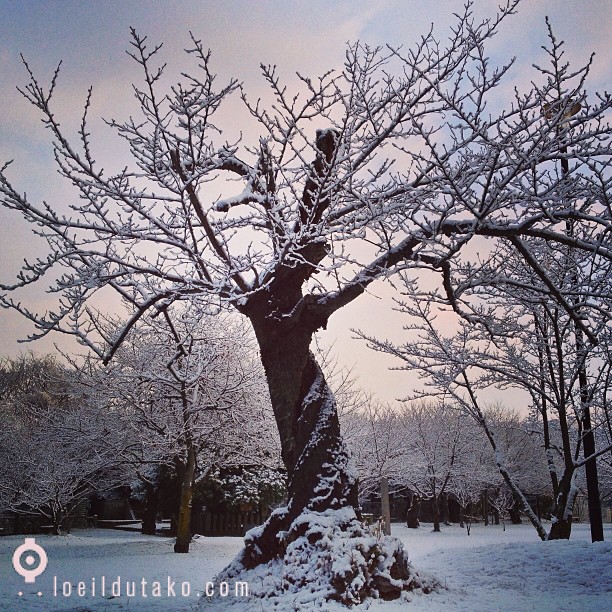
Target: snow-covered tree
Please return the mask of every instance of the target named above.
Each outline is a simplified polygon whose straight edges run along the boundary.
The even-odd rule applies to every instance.
[[[370,396],[361,407],[359,411],[354,412],[342,419],[342,426],[359,474],[359,491],[360,499],[364,500],[379,493],[381,479],[386,478],[393,483],[398,483],[402,480],[401,475],[404,468],[401,440],[400,425],[397,412],[390,406],[379,402]]]
[[[24,306],[18,297],[5,295],[2,302],[30,319],[37,328],[34,338],[57,330],[73,334],[108,362],[141,316],[195,295],[208,295],[241,311],[252,323],[260,350],[289,479],[288,507],[273,514],[263,528],[248,534],[244,551],[228,571],[227,577],[273,561],[283,567],[276,574],[294,576],[279,587],[296,591],[320,580],[324,596],[352,604],[370,595],[392,597],[420,584],[398,541],[369,539],[359,521],[356,475],[340,433],[334,397],[309,346],[315,332],[326,327],[331,315],[363,294],[371,283],[401,270],[428,269],[440,274],[447,300],[459,310],[465,266],[482,266],[471,244],[507,242],[548,279],[544,290],[557,298],[589,340],[592,333],[533,259],[524,243],[529,236],[581,250],[592,257],[609,261],[609,149],[605,117],[612,100],[604,94],[566,121],[572,95],[559,102],[544,119],[541,107],[550,100],[554,87],[547,79],[519,94],[500,111],[494,92],[510,67],[491,68],[484,45],[519,2],[510,0],[494,18],[476,24],[469,7],[459,16],[447,42],[426,33],[412,49],[372,48],[360,43],[348,45],[344,69],[315,78],[299,75],[300,91],[290,92],[273,66],[261,67],[275,101],[269,106],[253,101],[241,90],[247,115],[260,126],[260,138],[254,142],[227,142],[214,113],[239,86],[233,80],[219,88],[212,72],[210,55],[194,37],[188,54],[198,65],[169,90],[162,89],[161,49],[133,32],[132,55],[144,70],[144,86],[135,89],[142,117],[108,123],[129,145],[135,164],[116,172],[103,170],[96,162],[87,121],[92,96],[88,94],[77,148],[63,131],[54,106],[58,74],[46,90],[33,74],[22,93],[39,110],[52,137],[59,171],[81,195],[70,216],[47,204],[37,205],[10,183],[7,164],[0,174],[3,206],[21,213],[49,241],[50,256],[27,264],[16,282],[2,288],[15,293],[46,278],[49,271],[62,270],[54,283],[59,306],[41,317]],[[114,295],[130,303],[134,314],[124,327],[101,337],[92,295]],[[563,182],[552,167],[557,158],[571,158],[573,182]],[[330,569],[325,575],[295,565],[302,554]],[[223,176],[241,183],[234,196],[221,198],[216,194],[229,188]],[[566,204],[574,194],[588,200],[588,209],[579,210]],[[567,220],[574,220],[574,236],[564,232]]]
[[[217,471],[213,476],[212,480],[215,486],[216,502],[220,502],[230,507],[239,507],[243,505],[259,505],[272,502],[273,504],[284,498],[286,490],[286,480],[284,472],[279,466],[275,469],[264,466],[240,466],[239,469],[233,470]]]
[[[268,451],[270,463],[275,450],[272,444],[264,444],[271,437],[265,435],[269,402],[261,368],[255,358],[249,332],[238,318],[211,314],[195,301],[169,305],[156,317],[143,316],[117,352],[112,364],[99,371],[90,383],[103,388],[108,402],[119,409],[148,449],[144,468],[138,472],[146,488],[154,485],[145,464],[171,464],[182,484],[177,514],[177,538],[174,552],[188,552],[191,537],[190,528],[193,487],[198,480],[204,479],[220,466],[239,464],[250,465],[257,461],[257,455]]]
[[[504,316],[498,320],[488,319],[489,331],[495,326],[497,336],[464,321],[459,321],[459,332],[444,334],[438,328],[432,304],[414,295],[412,301],[402,302],[402,309],[413,318],[410,327],[415,339],[398,346],[394,342],[367,338],[370,345],[377,350],[393,354],[404,362],[402,369],[419,372],[427,382],[426,389],[415,395],[448,401],[474,419],[489,441],[497,465],[506,485],[510,488],[542,539],[568,538],[570,532],[573,501],[578,491],[576,484],[577,469],[584,463],[578,457],[581,445],[577,414],[577,370],[571,357],[564,352],[565,342],[550,341],[544,368],[537,358],[543,345],[541,338],[515,309],[503,310]],[[499,407],[489,407],[482,398],[482,392],[494,392],[501,397],[514,389],[521,389],[530,395],[536,418],[529,423],[529,431],[539,438],[520,441],[527,433],[511,427],[511,418],[500,418]],[[542,469],[545,463],[548,468],[551,489],[556,503],[552,513],[556,517],[549,534],[528,503],[525,493],[537,491],[542,485]],[[534,454],[534,443],[542,450]]]
[[[71,372],[62,368],[50,357],[39,358],[29,355],[12,360],[6,358],[0,367],[0,378],[3,382],[1,409],[3,421],[0,449],[0,508],[20,513],[42,515],[47,518],[56,534],[69,525],[74,512],[87,503],[92,494],[106,491],[127,482],[130,477],[133,457],[140,452],[140,442],[129,436],[125,422],[84,390],[75,380]]]
[[[422,499],[432,501],[434,531],[440,532],[441,499],[451,490],[451,484],[462,471],[467,472],[464,465],[473,455],[474,445],[480,442],[478,432],[460,411],[455,411],[441,403],[422,401],[403,405],[398,423],[401,433],[401,446],[404,461],[402,483],[406,485]]]
[[[481,497],[483,483],[474,478],[473,472],[469,478],[462,478],[458,479],[453,483],[452,492],[453,497],[457,502],[459,506],[460,516],[460,526],[465,529],[469,537],[471,529],[473,508],[479,501]]]
[[[587,132],[585,126],[574,125],[571,119],[590,107],[583,88],[589,66],[572,72],[562,58],[562,43],[556,39],[549,24],[549,46],[544,48],[550,60],[550,67],[536,69],[545,77],[546,85],[538,90],[542,101],[541,120],[548,123],[560,118],[551,137],[558,143],[558,155],[533,157],[531,180],[534,195],[552,189],[556,192],[556,204],[542,202],[542,215],[556,215],[555,208],[572,211],[586,221],[582,225],[571,215],[557,223],[567,240],[555,243],[540,233],[499,242],[476,264],[469,260],[449,271],[442,295],[437,291],[419,292],[411,278],[405,277],[406,299],[398,304],[415,322],[409,325],[415,339],[399,347],[392,342],[377,341],[362,334],[375,348],[401,357],[409,368],[421,371],[440,395],[452,394],[481,425],[489,438],[507,485],[520,497],[519,489],[476,394],[486,388],[508,389],[519,386],[532,397],[532,407],[540,416],[544,447],[547,454],[555,502],[553,525],[548,535],[524,498],[522,503],[543,539],[569,538],[573,503],[577,492],[576,469],[587,466],[587,481],[595,499],[590,505],[593,540],[603,538],[596,469],[596,455],[590,410],[602,379],[596,347],[609,322],[612,305],[609,258],[603,252],[594,256],[574,247],[574,241],[592,238],[596,226],[606,214],[611,162],[609,149],[595,165],[582,155],[577,141]],[[460,318],[456,336],[443,335],[435,319],[440,316],[448,303]],[[561,438],[559,446],[552,443],[549,424],[552,418],[558,425]],[[602,124],[604,133],[595,140],[609,144],[609,126]],[[456,287],[449,296],[449,286]],[[584,460],[577,457],[584,450]]]
[[[530,418],[520,418],[518,413],[498,403],[486,407],[485,415],[488,423],[495,435],[496,440],[507,467],[515,476],[518,485],[524,493],[530,496],[542,495],[552,497],[553,490],[551,484],[547,456],[544,450],[543,440],[534,429],[533,422]],[[491,455],[491,464],[495,466],[495,457]]]
[[[597,443],[596,447],[599,453],[597,460],[598,466],[598,474],[601,503],[607,502],[609,506],[612,496],[612,399],[610,395],[612,391],[612,335],[609,325],[602,337],[599,346],[596,352],[594,361],[599,364],[598,371],[598,384],[594,385],[595,391],[591,402],[593,429]]]

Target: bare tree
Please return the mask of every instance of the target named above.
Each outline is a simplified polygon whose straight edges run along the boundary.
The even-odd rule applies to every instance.
[[[397,355],[427,376],[438,393],[444,394],[451,388],[462,391],[464,406],[484,428],[496,453],[500,450],[476,392],[496,384],[500,389],[520,386],[528,392],[540,415],[555,500],[553,527],[548,536],[530,508],[528,514],[543,539],[569,538],[573,503],[577,492],[576,469],[588,465],[587,480],[592,491],[589,502],[593,541],[603,539],[596,468],[596,451],[589,409],[603,378],[598,368],[588,374],[589,362],[597,364],[596,347],[611,317],[610,259],[574,248],[573,240],[591,238],[600,213],[609,208],[607,191],[610,181],[610,149],[597,164],[582,156],[577,142],[586,132],[584,126],[574,126],[571,118],[589,107],[583,85],[590,66],[572,72],[563,59],[562,44],[556,39],[548,23],[549,46],[544,48],[551,65],[537,69],[546,79],[546,87],[540,88],[542,121],[559,120],[549,137],[557,143],[558,155],[533,157],[531,183],[534,193],[544,194],[550,187],[556,191],[556,204],[542,204],[542,214],[556,216],[554,209],[573,211],[559,226],[568,240],[555,243],[540,233],[499,242],[477,264],[468,261],[453,270],[455,291],[450,297],[446,283],[442,296],[436,291],[418,292],[411,278],[405,277],[407,299],[399,307],[418,321],[411,328],[422,337],[399,348],[391,342],[379,342],[361,334],[378,349]],[[435,320],[446,302],[462,318],[461,329],[453,339],[442,336]],[[558,420],[562,442],[560,475],[553,459],[555,452],[548,430],[551,409]],[[499,464],[509,487],[519,494],[505,460]],[[572,213],[590,219],[582,226]],[[583,461],[577,455],[584,449]],[[601,140],[609,143],[609,135]]]
[[[373,281],[406,269],[427,269],[440,274],[447,300],[459,311],[463,287],[458,271],[481,263],[468,246],[479,240],[510,243],[542,276],[546,291],[557,298],[589,341],[593,332],[524,247],[528,236],[565,245],[609,262],[609,133],[604,117],[612,102],[605,94],[565,122],[566,102],[559,103],[545,120],[540,110],[553,91],[548,80],[515,97],[506,109],[493,113],[495,90],[509,68],[491,69],[484,45],[519,2],[512,0],[492,20],[474,23],[469,4],[444,43],[427,32],[413,49],[373,49],[361,43],[348,46],[344,69],[315,79],[300,75],[301,90],[290,94],[273,66],[261,67],[275,101],[267,108],[241,93],[248,112],[262,129],[258,143],[227,143],[214,122],[217,109],[239,86],[233,81],[219,88],[210,68],[210,56],[193,36],[189,54],[199,66],[166,94],[161,88],[160,47],[148,47],[146,39],[133,32],[131,54],[144,71],[145,85],[134,89],[143,113],[140,119],[109,123],[128,143],[136,164],[117,173],[103,172],[96,162],[86,121],[92,96],[88,94],[77,149],[63,132],[53,106],[58,73],[46,90],[33,75],[22,93],[40,111],[52,137],[60,173],[76,188],[81,198],[70,218],[46,204],[37,206],[9,183],[7,164],[0,175],[1,202],[37,226],[52,250],[47,258],[28,263],[16,282],[2,287],[12,293],[43,279],[50,270],[62,270],[54,289],[62,296],[57,309],[41,317],[6,295],[3,304],[22,313],[37,326],[32,338],[56,331],[73,334],[108,362],[141,316],[198,293],[211,295],[241,311],[253,325],[267,379],[289,479],[289,504],[272,515],[264,528],[248,535],[244,552],[227,572],[241,572],[285,555],[298,542],[312,552],[311,561],[332,554],[302,535],[321,531],[320,516],[333,517],[336,538],[348,533],[359,534],[357,479],[340,433],[334,398],[309,347],[315,331],[325,328],[331,315],[361,295]],[[347,570],[327,576],[311,573],[308,580],[328,580],[329,596],[349,603],[373,594],[391,598],[418,583],[408,566],[406,553],[397,541],[386,539],[356,558],[350,541],[333,555],[347,556]],[[128,301],[134,313],[126,325],[110,335],[101,331],[91,297],[99,292]],[[558,158],[569,158],[571,153],[573,179],[559,198],[560,177],[550,168]],[[226,175],[242,183],[235,197],[215,198],[215,180]],[[589,208],[579,210],[564,203],[575,195],[589,200]],[[574,234],[568,237],[563,224],[574,219]],[[366,560],[382,556],[390,561],[373,566]],[[352,575],[367,577],[354,583]]]
[[[401,427],[397,414],[390,405],[378,402],[373,396],[365,394],[365,398],[358,396],[360,403],[359,410],[341,417],[342,430],[356,465],[359,476],[359,497],[362,502],[374,496],[379,496],[381,501],[381,525],[383,533],[390,535],[391,529],[390,502],[390,489],[395,489],[406,481],[403,473],[405,468],[404,453],[401,437]]]
[[[139,435],[148,442],[149,454],[146,463],[170,463],[181,480],[181,491],[177,514],[177,537],[174,552],[189,552],[192,498],[195,481],[206,478],[215,468],[228,463],[252,464],[263,445],[264,415],[269,403],[263,383],[263,373],[255,358],[249,332],[237,318],[208,313],[192,299],[188,304],[176,303],[167,307],[156,318],[142,317],[117,352],[113,364],[100,371],[93,384],[102,387],[110,403],[122,407],[123,414]],[[145,470],[139,474],[146,484]]]
[[[381,403],[370,397],[360,411],[352,414],[342,419],[343,430],[359,473],[359,489],[360,499],[364,500],[371,496],[379,493],[381,479],[386,478],[392,481],[398,482],[403,468],[402,453],[398,416],[396,412],[389,406]]]
[[[460,411],[455,411],[440,403],[423,401],[403,405],[398,422],[401,432],[401,446],[404,463],[401,483],[409,487],[422,499],[430,500],[433,511],[433,528],[435,532],[440,532],[441,510],[442,497],[447,494],[456,475],[465,470],[464,464],[473,451],[474,443],[480,441],[473,435],[479,433]]]
[[[108,410],[106,406],[80,386],[70,371],[62,369],[53,358],[29,356],[4,360],[0,369],[0,378],[3,383],[3,399],[0,405],[3,421],[0,450],[0,509],[27,515],[42,515],[49,521],[55,535],[70,527],[70,522],[76,512],[85,509],[92,494],[107,491],[128,482],[133,468],[133,457],[141,452],[141,443],[131,437],[120,415]]]

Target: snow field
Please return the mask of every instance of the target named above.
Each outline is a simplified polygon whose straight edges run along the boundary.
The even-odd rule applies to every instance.
[[[179,610],[302,610],[347,610],[340,605],[328,602],[297,603],[295,596],[276,598],[273,608],[234,594],[234,584],[229,585],[228,596],[210,601],[197,596],[207,587],[218,596],[220,585],[213,578],[241,550],[242,538],[195,538],[189,554],[176,554],[172,552],[173,540],[125,532],[95,529],[79,531],[67,536],[36,535],[36,542],[44,547],[49,559],[46,571],[30,585],[13,570],[11,559],[15,548],[23,542],[23,536],[0,537],[0,610],[46,611]],[[574,525],[571,541],[540,542],[531,526],[491,526],[473,525],[470,537],[459,526],[443,527],[442,533],[433,533],[430,525],[425,524],[415,531],[394,523],[393,534],[404,542],[414,567],[419,573],[434,575],[446,588],[432,594],[410,594],[395,602],[371,601],[352,609],[379,612],[407,610],[434,612],[473,611],[564,611],[595,612],[612,610],[612,525],[606,525],[606,543],[590,544],[589,525]],[[121,597],[112,597],[109,586],[121,576]],[[125,595],[126,581],[134,581],[136,594],[131,598]],[[61,591],[65,582],[70,584],[71,595],[65,598]],[[103,575],[106,579],[106,598],[99,595]],[[183,597],[180,587],[189,583],[190,595]],[[78,596],[78,582],[84,582],[85,596]],[[153,584],[159,582],[160,596],[153,597]],[[96,582],[97,596],[91,597],[92,577]],[[168,580],[174,583],[174,596],[168,593]],[[267,581],[274,577],[261,575],[260,580]],[[142,597],[143,578],[147,597]],[[54,596],[54,576],[58,593]]]

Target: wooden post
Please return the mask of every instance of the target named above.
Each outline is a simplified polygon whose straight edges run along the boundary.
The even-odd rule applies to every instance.
[[[391,535],[390,511],[388,481],[386,477],[382,477],[380,483],[381,505],[382,509],[383,531],[385,535]]]
[[[488,490],[486,487],[482,494],[482,512],[485,526],[489,526],[489,515],[488,494]]]

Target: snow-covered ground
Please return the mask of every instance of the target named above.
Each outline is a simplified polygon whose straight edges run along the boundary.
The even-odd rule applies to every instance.
[[[410,596],[410,601],[374,602],[353,609],[379,612],[407,610],[482,611],[612,611],[612,525],[606,528],[606,543],[591,544],[588,525],[574,525],[570,542],[540,542],[531,526],[488,526],[474,525],[470,536],[457,526],[443,528],[443,533],[435,534],[427,524],[414,531],[394,523],[393,532],[405,542],[416,570],[435,575],[446,588],[434,594]],[[222,585],[214,583],[214,575],[229,562],[241,547],[241,538],[196,538],[188,555],[173,554],[171,539],[110,530],[83,530],[64,537],[36,536],[36,543],[44,546],[48,559],[47,569],[30,585],[14,571],[12,564],[13,551],[25,540],[23,536],[0,537],[0,610],[93,610],[188,610],[197,608],[198,595],[206,586],[217,594]],[[234,601],[234,610],[264,610],[261,605],[234,593],[233,583],[225,602]],[[201,611],[219,608],[218,604],[201,599]],[[113,598],[111,591],[120,576],[121,595]],[[135,582],[135,596],[126,597],[126,588]],[[341,610],[339,606],[326,604],[323,610]],[[303,609],[294,607],[288,598],[285,610]],[[21,556],[22,565],[28,569],[26,553]],[[188,587],[191,595],[185,598],[180,590]],[[106,596],[100,595],[104,576]],[[63,596],[63,589],[72,591],[70,596]],[[79,581],[85,594],[78,595]]]

